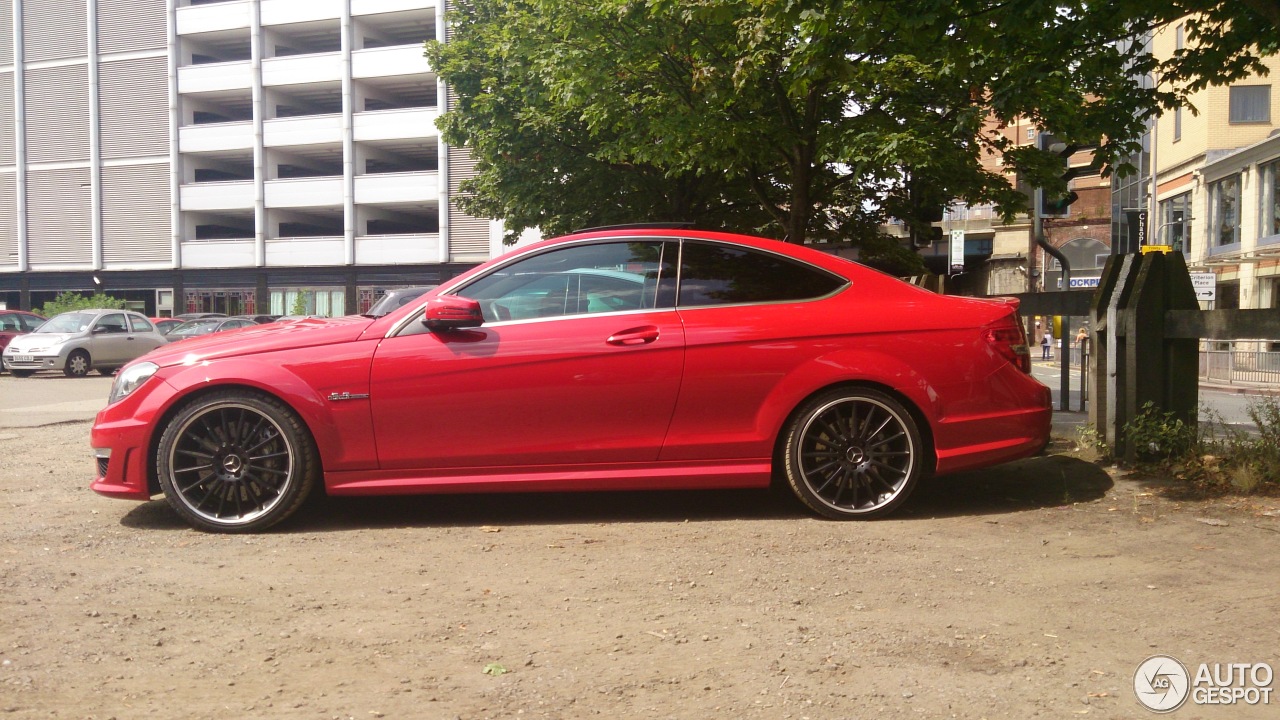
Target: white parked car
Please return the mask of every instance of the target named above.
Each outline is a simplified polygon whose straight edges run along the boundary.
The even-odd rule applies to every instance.
[[[68,377],[82,377],[92,369],[107,376],[126,363],[166,343],[166,339],[146,317],[136,312],[114,309],[92,309],[62,313],[50,319],[33,332],[14,338],[4,350],[3,365],[16,377],[27,377],[40,370],[62,370]]]

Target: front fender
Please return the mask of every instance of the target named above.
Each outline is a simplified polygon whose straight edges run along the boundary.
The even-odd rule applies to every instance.
[[[368,393],[372,343],[353,343],[353,347],[327,347],[323,365],[272,354],[226,358],[166,369],[163,379],[173,390],[160,412],[165,414],[195,395],[214,389],[250,388],[275,397],[296,411],[315,439],[325,471],[376,469],[377,463]],[[329,394],[357,396],[354,400],[330,401]]]

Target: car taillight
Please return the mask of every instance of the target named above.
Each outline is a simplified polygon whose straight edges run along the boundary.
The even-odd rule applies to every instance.
[[[985,339],[999,355],[1005,358],[1023,372],[1030,375],[1031,369],[1030,351],[1023,329],[1014,316],[1009,316],[1006,321],[987,329],[985,335]]]

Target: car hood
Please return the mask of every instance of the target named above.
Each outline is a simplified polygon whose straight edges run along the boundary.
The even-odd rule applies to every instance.
[[[246,328],[214,333],[176,341],[158,348],[140,358],[163,367],[181,364],[190,364],[223,358],[343,343],[358,339],[374,320],[360,316],[345,316],[331,319],[308,319],[278,322]]]
[[[15,352],[24,351],[33,348],[49,347],[61,344],[71,339],[81,337],[80,333],[30,333],[14,337],[8,345]]]

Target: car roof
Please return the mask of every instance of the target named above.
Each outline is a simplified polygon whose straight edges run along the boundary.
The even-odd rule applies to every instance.
[[[450,279],[442,286],[441,293],[448,295],[481,274],[490,272],[497,267],[558,247],[604,241],[622,241],[640,239],[665,240],[698,240],[725,243],[765,251],[808,264],[846,278],[855,277],[878,286],[883,282],[891,282],[893,287],[901,286],[913,288],[926,295],[929,291],[904,283],[890,275],[848,259],[803,245],[777,240],[728,232],[657,227],[645,225],[637,227],[624,226],[618,229],[585,231],[549,239],[520,248]]]

